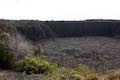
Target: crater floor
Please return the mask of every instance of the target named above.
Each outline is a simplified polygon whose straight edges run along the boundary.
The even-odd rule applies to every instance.
[[[52,40],[42,43],[43,48],[44,52],[41,55],[47,59],[49,60],[57,63],[64,66],[73,67],[77,64],[81,63],[95,68],[99,71],[102,71],[108,69],[113,69],[120,68],[120,40],[112,38],[106,37],[82,37],[78,38],[57,38],[54,40]]]

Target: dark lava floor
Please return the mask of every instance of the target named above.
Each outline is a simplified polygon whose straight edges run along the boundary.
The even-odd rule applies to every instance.
[[[77,64],[81,63],[95,68],[99,71],[102,71],[108,69],[113,69],[120,68],[120,40],[118,39],[111,38],[107,37],[82,37],[78,38],[58,38],[54,40],[49,41],[42,43],[43,47],[44,53],[41,55],[49,60],[57,63],[64,66],[73,67]]]

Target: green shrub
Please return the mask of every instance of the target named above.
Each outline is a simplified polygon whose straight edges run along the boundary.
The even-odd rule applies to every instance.
[[[51,67],[50,63],[44,59],[41,58],[36,56],[24,56],[26,57],[22,60],[18,61],[15,63],[16,67],[16,70],[20,72],[24,72],[25,71],[27,73],[42,73],[49,72],[50,71],[50,67]]]
[[[8,68],[12,66],[10,65],[12,65],[14,61],[14,57],[13,54],[10,53],[10,49],[7,44],[1,41],[0,42],[0,68]]]
[[[0,41],[2,41],[7,44],[8,44],[8,43],[11,38],[9,33],[4,32],[0,34]]]
[[[34,55],[40,55],[43,51],[42,46],[40,44],[39,46],[32,48],[32,50],[34,53]]]

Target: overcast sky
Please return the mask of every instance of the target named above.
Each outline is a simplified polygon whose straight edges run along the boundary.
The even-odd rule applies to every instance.
[[[0,0],[0,19],[32,19],[37,20],[35,19],[42,20],[76,20],[93,19],[120,19],[120,0]]]

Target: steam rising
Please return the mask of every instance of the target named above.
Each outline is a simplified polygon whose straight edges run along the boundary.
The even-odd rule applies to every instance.
[[[33,46],[30,41],[27,40],[24,36],[17,32],[16,32],[14,36],[13,34],[10,42],[10,46],[14,53],[17,59],[20,59],[24,57],[25,55],[32,54],[32,50],[31,50]]]

